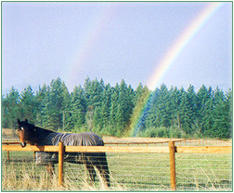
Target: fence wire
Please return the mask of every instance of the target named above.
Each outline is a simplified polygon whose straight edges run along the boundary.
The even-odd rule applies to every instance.
[[[149,190],[161,190],[170,189],[170,178],[169,159],[169,155],[165,154],[153,154],[143,153],[139,154],[133,153],[123,153],[119,154],[113,153],[108,153],[107,155],[108,165],[110,173],[111,189],[123,191]],[[77,170],[77,165],[73,164],[67,164],[65,168],[65,172],[70,181],[76,181],[73,179],[80,179],[80,182],[76,182],[79,187],[84,182],[84,178],[82,177],[85,172],[83,166],[80,173],[78,168]],[[100,184],[100,176],[98,180]]]
[[[230,155],[226,154],[176,154],[176,170],[177,190],[182,190],[189,191],[193,190],[198,191],[228,191],[232,190],[232,159]]]
[[[110,182],[111,186],[107,190],[103,183],[102,178],[98,171],[98,167],[95,168],[96,178],[94,184],[90,179],[89,174],[84,164],[78,164],[65,162],[64,167],[64,187],[58,187],[58,167],[56,163],[54,169],[55,175],[51,176],[47,171],[45,165],[37,165],[33,152],[10,152],[10,160],[8,160],[7,151],[2,153],[2,190],[13,191],[27,191],[31,190],[36,191],[54,191],[58,190],[75,191],[97,191],[102,190],[125,191],[170,191],[170,162],[168,153],[106,153],[110,176]],[[232,158],[231,154],[200,154],[176,153],[176,182],[177,190],[182,191],[232,191]],[[175,146],[203,146],[204,142],[189,140],[191,141],[177,142]],[[143,145],[146,146],[164,146],[169,144],[157,144]],[[78,160],[77,156],[71,154],[69,160]],[[209,142],[205,142],[210,145],[214,143]],[[125,143],[120,146],[128,146]],[[92,162],[91,166],[96,165]],[[228,141],[227,145],[231,145]],[[97,159],[98,157],[93,157]]]
[[[170,190],[170,179],[169,156],[168,154],[133,153],[107,153],[107,159],[110,175],[110,190],[121,191],[135,191],[139,190],[143,191],[150,190],[154,191],[159,190]],[[50,177],[44,166],[35,164],[32,152],[10,152],[10,160],[7,161],[7,155],[5,151],[3,154],[3,168],[2,177],[3,177],[2,186],[3,190],[23,190],[27,190],[28,186],[24,187],[23,184],[25,180],[25,176],[26,172],[30,179],[39,182],[47,181],[49,179],[44,179]],[[85,165],[65,162],[64,169],[64,179],[67,186],[68,190],[98,190],[103,187],[103,180],[96,166],[95,171],[97,174],[95,184],[91,183],[89,175],[85,167]],[[12,180],[16,181],[11,187],[7,187]],[[55,165],[55,175],[57,175],[57,165]],[[30,190],[35,188],[37,187],[30,187]],[[15,185],[16,182],[18,185],[19,189]]]

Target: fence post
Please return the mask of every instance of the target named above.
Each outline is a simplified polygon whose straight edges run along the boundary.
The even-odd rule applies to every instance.
[[[58,174],[59,185],[60,185],[62,186],[64,181],[63,174],[64,157],[64,151],[65,153],[64,149],[65,150],[64,146],[62,142],[59,142],[59,150],[58,155],[59,153],[58,157],[59,161],[58,159],[58,172],[59,176]]]
[[[7,161],[11,160],[10,159],[10,153],[11,152],[7,151]]]
[[[36,153],[37,152],[33,151],[33,158],[35,161],[36,157]]]
[[[176,176],[175,161],[175,143],[174,141],[170,141],[169,144],[170,161],[170,169],[171,185],[171,190],[174,191],[176,190]]]

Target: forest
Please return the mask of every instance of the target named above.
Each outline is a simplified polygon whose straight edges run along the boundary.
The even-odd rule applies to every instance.
[[[2,95],[2,128],[16,128],[17,119],[23,119],[27,118],[30,122],[40,127],[59,131],[70,132],[79,132],[90,131],[101,135],[116,136],[171,137],[186,138],[228,138],[232,137],[232,89],[225,92],[217,87],[214,89],[203,85],[196,92],[194,86],[190,85],[187,89],[174,87],[168,88],[164,84],[152,91],[140,83],[135,90],[123,80],[115,85],[105,84],[103,80],[91,80],[87,78],[82,86],[78,85],[70,92],[60,77],[51,81],[49,85],[39,86],[37,90],[33,90],[31,85],[19,92],[14,86],[4,95]]]

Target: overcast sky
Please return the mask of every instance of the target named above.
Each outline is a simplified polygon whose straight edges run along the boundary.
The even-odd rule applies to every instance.
[[[75,85],[82,85],[87,77],[91,79],[103,79],[105,83],[115,84],[123,79],[135,89],[140,82],[145,86],[164,56],[184,31],[211,3],[203,2],[140,2],[113,2],[109,3],[73,2],[2,2],[2,90],[5,94],[12,86],[20,91],[30,85],[36,90],[39,85],[48,84],[59,76],[66,84],[71,92]],[[225,90],[232,87],[232,2],[224,2],[214,12],[174,60],[155,87],[163,83],[169,87],[174,86],[187,88],[191,83],[197,90],[203,84],[214,88],[218,87]]]

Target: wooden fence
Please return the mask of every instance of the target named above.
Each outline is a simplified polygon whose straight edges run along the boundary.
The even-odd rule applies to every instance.
[[[3,143],[2,148],[3,151],[7,151],[7,159],[9,159],[9,151],[26,151],[37,152],[41,151],[46,152],[58,152],[58,160],[59,164],[58,169],[58,181],[59,185],[63,185],[64,181],[64,174],[63,170],[64,154],[66,152],[98,152],[121,153],[169,153],[170,166],[171,190],[176,191],[176,166],[175,153],[213,153],[232,154],[232,146],[175,146],[175,141],[169,141],[167,146],[161,146],[157,147],[153,146],[144,146],[146,147],[138,146],[64,146],[61,141],[58,146],[31,146],[29,145],[23,148],[15,142],[7,142]]]

